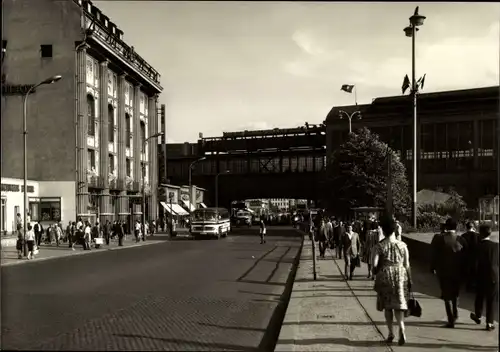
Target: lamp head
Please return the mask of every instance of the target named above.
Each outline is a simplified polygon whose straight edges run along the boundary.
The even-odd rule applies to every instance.
[[[205,157],[201,157],[203,158],[198,159],[198,161],[202,161],[208,159]]]
[[[225,172],[226,174],[231,172],[229,171],[231,170],[226,170]]]
[[[60,75],[56,75],[46,79],[40,83],[41,85],[44,84],[51,84],[56,82],[60,80],[63,77]]]
[[[152,138],[157,137],[163,136],[166,134],[163,132],[159,132],[155,134],[150,137],[154,137]]]
[[[408,37],[412,37],[413,35],[413,28],[411,26],[407,26],[409,27],[404,28],[405,35]]]
[[[426,17],[418,14],[414,14],[414,15],[410,17],[410,21],[411,25],[416,26],[414,27],[420,26],[424,24],[424,19],[425,21]]]

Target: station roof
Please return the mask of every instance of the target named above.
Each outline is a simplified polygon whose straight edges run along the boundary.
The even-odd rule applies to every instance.
[[[438,109],[446,104],[454,104],[475,101],[488,100],[492,101],[496,99],[498,101],[500,94],[500,86],[492,86],[488,87],[438,92],[426,93],[422,93],[417,96],[423,109],[434,110]],[[360,111],[363,116],[376,117],[388,112],[397,110],[406,106],[411,100],[411,96],[407,95],[399,95],[401,96],[380,97],[373,100],[371,104],[354,105],[346,106],[336,106],[331,109],[326,118],[325,123],[330,124],[339,120],[339,111],[342,110],[348,113],[356,111]]]

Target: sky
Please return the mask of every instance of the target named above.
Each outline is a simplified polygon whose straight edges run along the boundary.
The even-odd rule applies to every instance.
[[[220,136],[223,132],[275,128],[285,128],[322,123],[333,106],[354,105],[356,96],[339,90],[342,84],[355,84],[358,104],[370,103],[376,97],[400,95],[404,74],[411,76],[411,40],[403,32],[416,6],[420,6],[420,14],[427,17],[416,37],[416,77],[426,74],[424,93],[499,85],[500,3],[425,3],[257,2],[195,2],[143,1],[97,1],[93,2],[124,32],[124,41],[161,73],[161,83],[164,88],[159,103],[166,104],[168,143],[196,142],[200,132],[206,137]]]

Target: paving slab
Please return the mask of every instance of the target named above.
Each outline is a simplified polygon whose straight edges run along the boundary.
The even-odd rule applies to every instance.
[[[422,306],[423,314],[422,318],[410,317],[406,319],[407,342],[403,347],[396,344],[387,345],[383,342],[387,334],[383,313],[376,310],[376,295],[373,289],[373,281],[368,279],[366,264],[362,263],[361,267],[356,269],[354,280],[345,282],[341,275],[345,261],[334,259],[333,251],[327,250],[326,259],[317,259],[317,280],[313,281],[312,256],[312,245],[310,240],[306,238],[291,298],[275,351],[425,351],[436,349],[443,351],[498,351],[498,332],[486,332],[483,325],[477,325],[468,318],[473,306],[473,294],[463,293],[460,298],[459,321],[454,329],[443,328],[446,318],[443,302],[439,297],[439,289],[436,278],[422,267],[418,266],[412,267],[415,297]]]

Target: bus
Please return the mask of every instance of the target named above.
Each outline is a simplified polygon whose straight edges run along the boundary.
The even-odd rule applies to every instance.
[[[249,227],[252,225],[252,214],[253,212],[248,209],[241,209],[236,213],[235,220],[236,225],[245,225]]]
[[[229,210],[222,208],[201,208],[193,211],[191,215],[190,234],[196,239],[204,237],[218,239],[221,237],[226,237],[231,230]]]

